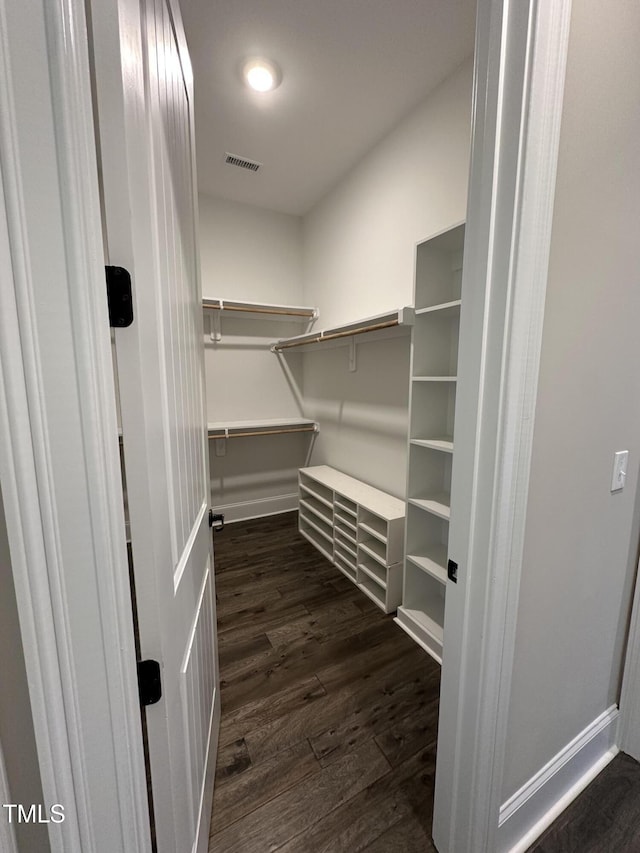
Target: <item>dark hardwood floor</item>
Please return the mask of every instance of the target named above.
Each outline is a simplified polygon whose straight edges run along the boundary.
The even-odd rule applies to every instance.
[[[214,853],[322,853],[357,853],[427,853],[432,850],[431,827],[440,667],[297,533],[297,513],[231,525],[215,539],[222,719],[210,843]]]
[[[527,853],[640,853],[640,763],[621,752],[558,818]]]

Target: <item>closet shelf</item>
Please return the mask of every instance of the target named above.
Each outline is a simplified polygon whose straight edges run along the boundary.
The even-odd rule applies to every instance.
[[[452,437],[440,437],[442,438],[424,439],[411,438],[410,442],[412,445],[437,450],[448,453],[453,453],[453,441]]]
[[[393,620],[402,627],[419,645],[439,663],[442,664],[443,634],[443,626],[428,615],[422,610],[401,605],[397,611],[397,617]]]
[[[415,312],[416,316],[422,316],[428,314],[432,314],[437,312],[441,315],[446,314],[454,315],[458,314],[461,306],[461,299],[451,301],[422,308],[416,308]]]
[[[357,335],[370,334],[370,340],[384,338],[398,334],[407,333],[410,329],[414,322],[415,313],[413,307],[407,306],[386,313],[323,330],[319,330],[274,342],[271,348],[274,353],[294,348],[304,351],[315,348],[315,345],[329,343],[335,346],[348,345]]]
[[[441,546],[433,546],[427,550],[427,554],[421,555],[408,554],[406,559],[442,583],[446,585],[447,579],[447,547],[443,545]]]
[[[295,418],[291,419],[270,419],[247,421],[224,422],[208,423],[208,438],[215,439],[240,438],[306,432],[317,433],[319,429],[317,422],[305,419]]]
[[[420,498],[413,498],[409,499],[408,503],[445,520],[449,520],[450,516],[450,495],[444,492],[426,499]]]
[[[441,383],[448,382],[453,383],[457,382],[457,376],[412,376],[412,382],[434,382]]]
[[[271,319],[280,321],[309,322],[318,318],[318,310],[313,307],[298,306],[229,300],[217,298],[203,298],[203,309],[217,311],[224,313],[244,315],[245,319]]]

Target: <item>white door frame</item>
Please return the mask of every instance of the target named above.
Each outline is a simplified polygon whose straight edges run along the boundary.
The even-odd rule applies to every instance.
[[[463,269],[463,292],[456,415],[456,447],[452,485],[457,509],[450,526],[449,553],[459,564],[458,583],[447,586],[433,837],[440,853],[494,853],[500,848],[497,839],[518,600],[553,211],[571,4],[570,0],[479,0],[476,42],[472,155]]]
[[[0,469],[44,792],[46,801],[68,803],[67,820],[50,831],[53,850],[68,853],[130,853],[150,849],[118,457],[115,404],[104,293],[102,248],[83,2],[75,0],[30,4],[0,0],[3,66],[0,70],[0,166],[4,180],[0,228],[0,263],[14,278],[0,289]],[[468,377],[459,390],[465,402],[470,486],[466,533],[452,527],[453,554],[460,562],[460,582],[447,600],[463,627],[459,641],[447,636],[434,832],[441,851],[492,851],[497,825],[518,588],[566,54],[570,0],[479,0],[474,107],[475,122],[464,272],[482,287],[463,314],[462,363]],[[83,484],[85,524],[74,518],[69,483]],[[42,181],[52,183],[43,199]]]
[[[81,0],[34,3],[0,0],[0,263],[3,273],[0,289],[0,477],[45,804],[65,806],[65,822],[48,826],[53,853],[147,853],[151,848],[124,521],[101,228],[84,5]]]

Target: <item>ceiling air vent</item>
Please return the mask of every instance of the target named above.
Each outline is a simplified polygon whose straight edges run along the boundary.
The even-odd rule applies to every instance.
[[[257,172],[262,165],[261,163],[226,152],[226,156],[225,163],[231,165],[252,171]]]

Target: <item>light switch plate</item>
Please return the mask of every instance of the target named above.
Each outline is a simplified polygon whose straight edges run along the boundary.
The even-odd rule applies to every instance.
[[[629,454],[627,450],[619,451],[614,454],[614,462],[611,487],[611,492],[622,490],[625,486],[628,463],[628,456]]]

